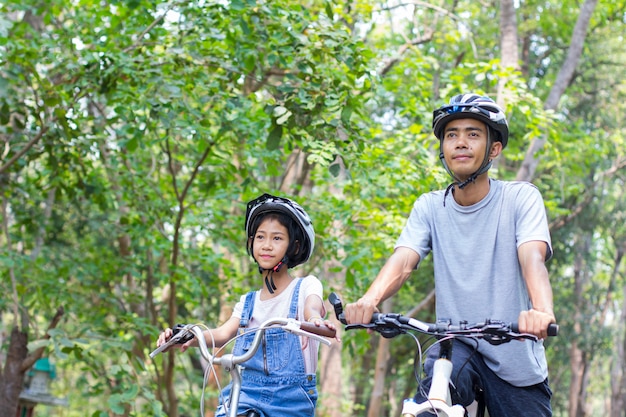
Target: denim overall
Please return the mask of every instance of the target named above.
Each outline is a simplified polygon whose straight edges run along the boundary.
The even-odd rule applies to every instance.
[[[318,395],[316,387],[316,375],[306,374],[300,337],[279,328],[270,328],[265,331],[265,336],[260,347],[252,358],[244,364],[245,368],[242,373],[242,386],[237,415],[244,415],[253,409],[265,417],[313,417]],[[240,332],[244,331],[252,315],[256,292],[249,292],[244,303],[240,325]],[[241,354],[249,348],[257,332],[249,331],[237,339],[233,351],[234,356]],[[288,318],[296,318],[298,307],[298,298],[301,279],[299,279],[292,294]],[[222,417],[226,415],[226,409],[222,403],[222,399],[228,403],[232,385],[230,384],[224,388],[215,417]]]

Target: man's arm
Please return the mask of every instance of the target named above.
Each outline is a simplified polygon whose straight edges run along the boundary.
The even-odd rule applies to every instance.
[[[553,295],[547,269],[545,265],[545,260],[547,252],[547,246],[546,242],[540,241],[529,241],[521,245],[518,249],[518,257],[532,306],[531,310],[521,312],[518,321],[520,332],[531,333],[542,339],[547,337],[547,330],[549,323],[556,323],[553,307]]]
[[[398,247],[384,265],[364,296],[360,298],[357,302],[348,304],[345,307],[344,312],[347,322],[351,324],[362,323],[369,323],[371,319],[372,314],[377,311],[377,305],[397,292],[408,278],[413,270],[417,267],[420,259],[419,255],[412,249],[405,247]]]

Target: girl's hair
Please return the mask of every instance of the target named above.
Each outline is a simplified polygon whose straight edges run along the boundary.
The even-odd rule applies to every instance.
[[[302,254],[301,249],[304,239],[302,230],[296,222],[289,216],[281,212],[275,212],[273,211],[260,214],[254,218],[250,226],[250,236],[248,236],[247,245],[247,250],[249,254],[253,255],[254,237],[260,225],[264,220],[271,219],[276,220],[287,229],[289,240],[289,244],[285,255],[285,259],[283,262],[290,268],[299,264],[302,256],[297,256]]]

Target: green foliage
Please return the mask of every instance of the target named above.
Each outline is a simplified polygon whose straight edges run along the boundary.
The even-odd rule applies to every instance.
[[[559,319],[567,335],[588,321],[603,324],[575,337],[593,359],[606,360],[621,326],[603,319],[618,312],[624,278],[615,257],[624,240],[623,173],[623,79],[623,3],[601,4],[595,13],[581,63],[556,113],[542,108],[563,60],[580,6],[570,1],[521,2],[516,13],[524,63],[519,71],[499,67],[499,9],[468,1],[404,5],[367,1],[243,1],[189,2],[28,0],[0,4],[0,136],[3,142],[0,172],[5,224],[0,242],[0,288],[7,296],[0,299],[3,325],[27,323],[31,351],[43,346],[62,371],[61,390],[81,393],[72,397],[71,415],[166,415],[171,412],[159,378],[169,358],[146,359],[160,329],[180,321],[200,321],[214,325],[243,292],[258,286],[255,268],[246,252],[242,220],[246,201],[266,191],[295,196],[313,217],[317,237],[314,258],[296,272],[319,274],[325,281],[325,291],[337,290],[347,303],[360,297],[386,260],[418,194],[446,186],[450,180],[438,162],[439,143],[431,136],[432,110],[453,94],[472,90],[496,97],[498,81],[506,76],[507,108],[512,138],[494,174],[503,179],[514,179],[532,140],[548,135],[534,183],[542,190],[552,227],[555,256],[550,263]],[[349,383],[361,395],[351,411],[358,414],[366,410],[373,369],[361,366],[373,360],[375,337],[356,332],[344,338]],[[197,412],[202,377],[189,358],[177,359],[179,414]],[[432,267],[427,258],[394,300],[394,310],[406,312],[418,305],[432,289]],[[566,408],[569,366],[567,337],[549,342],[556,410]],[[393,341],[390,377],[400,393],[412,390],[414,349],[404,340]],[[65,307],[64,321],[46,333],[52,308]],[[571,269],[580,261],[586,274],[581,289]],[[584,306],[575,322],[573,306]],[[431,308],[419,316],[433,317]]]
[[[340,154],[356,155],[361,147],[359,121],[366,115],[360,109],[369,88],[368,54],[344,26],[313,10],[289,2],[205,4],[191,2],[157,5],[147,1],[103,3],[13,2],[3,3],[2,60],[1,128],[6,147],[5,162],[23,148],[26,152],[4,170],[3,194],[9,211],[10,243],[6,236],[3,249],[3,291],[11,294],[8,270],[17,278],[16,295],[27,314],[36,317],[42,306],[64,306],[67,314],[61,330],[50,331],[51,340],[32,343],[31,347],[46,346],[80,391],[107,401],[71,405],[82,412],[148,415],[163,414],[161,403],[155,400],[144,357],[161,328],[179,320],[194,319],[217,323],[223,302],[232,303],[250,287],[250,262],[245,252],[241,221],[244,202],[262,191],[277,190],[288,156],[295,150],[305,151],[312,166],[327,167]],[[168,311],[168,297],[177,297],[176,311]],[[3,301],[4,310],[10,311],[9,298]],[[38,133],[41,138],[26,148]],[[32,327],[32,337],[42,336]],[[173,283],[179,291],[170,294]],[[299,186],[288,191],[297,195]]]

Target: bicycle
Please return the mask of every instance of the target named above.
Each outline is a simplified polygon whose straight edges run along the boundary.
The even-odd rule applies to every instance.
[[[177,325],[172,329],[174,334],[168,341],[150,353],[151,358],[177,344],[183,344],[195,337],[198,341],[201,356],[208,362],[208,368],[215,374],[214,365],[222,366],[230,375],[232,383],[232,389],[228,403],[230,407],[227,411],[228,417],[238,417],[237,413],[242,383],[242,370],[246,361],[253,357],[262,343],[265,330],[270,328],[279,327],[294,334],[311,338],[327,345],[332,343],[326,338],[335,338],[336,331],[325,326],[317,326],[313,323],[303,322],[289,318],[273,318],[262,323],[258,328],[249,329],[256,332],[252,343],[247,352],[241,355],[225,354],[219,357],[210,353],[203,331],[204,327],[196,324]],[[246,417],[259,417],[258,413],[251,411]],[[242,335],[237,335],[224,345],[226,345]],[[203,402],[201,400],[201,415],[204,415]]]
[[[435,362],[430,386],[426,400],[419,404],[412,398],[404,399],[401,417],[416,417],[420,415],[433,415],[447,417],[465,417],[470,415],[468,409],[459,404],[452,404],[450,387],[452,382],[450,378],[453,370],[452,357],[452,345],[455,338],[483,339],[494,345],[505,343],[515,340],[527,340],[538,341],[534,335],[518,332],[517,324],[488,319],[484,322],[471,324],[464,322],[454,325],[448,320],[443,320],[436,323],[428,323],[396,313],[374,313],[370,323],[362,324],[347,324],[344,316],[342,301],[335,293],[331,293],[328,300],[333,306],[337,319],[345,325],[345,330],[358,329],[370,329],[379,333],[386,338],[391,338],[414,331],[432,336],[437,339],[441,347],[438,358]],[[477,417],[484,417],[485,407],[481,400],[472,405],[472,412],[476,412]],[[548,336],[554,336],[558,335],[558,325],[552,323],[548,329]],[[418,339],[413,335],[419,349],[419,359],[416,363],[422,363],[421,345]]]

